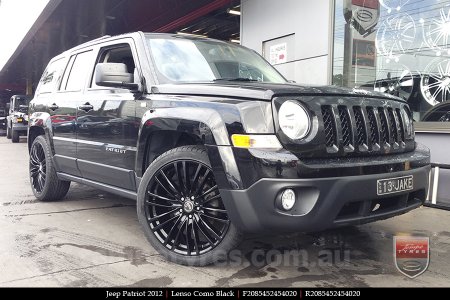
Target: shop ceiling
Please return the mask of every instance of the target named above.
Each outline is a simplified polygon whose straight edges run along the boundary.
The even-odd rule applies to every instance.
[[[240,23],[239,10],[240,0],[198,0],[194,1],[178,0],[52,0],[33,26],[5,67],[0,74],[0,83],[16,87],[23,86],[24,92],[28,82],[28,87],[34,89],[45,66],[52,57],[76,45],[104,35],[114,35],[133,31],[156,32],[168,32],[194,34],[225,40],[239,41]]]

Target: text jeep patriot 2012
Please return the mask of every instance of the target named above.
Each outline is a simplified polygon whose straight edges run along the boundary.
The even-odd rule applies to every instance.
[[[307,87],[287,82],[273,67],[255,52],[240,46],[220,41],[165,34],[146,34],[138,32],[114,37],[104,37],[73,48],[52,59],[44,72],[30,106],[29,140],[31,186],[36,197],[43,201],[60,200],[66,195],[71,181],[88,185],[137,200],[137,213],[146,236],[155,249],[169,260],[186,265],[206,265],[220,259],[237,245],[243,232],[317,231],[332,227],[370,222],[405,213],[422,205],[427,192],[430,156],[428,149],[415,143],[411,112],[404,100],[386,94],[333,87]]]

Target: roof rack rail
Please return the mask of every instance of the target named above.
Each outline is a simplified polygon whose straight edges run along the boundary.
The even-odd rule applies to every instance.
[[[112,37],[109,35],[104,35],[104,36],[88,41],[85,42],[81,44],[74,47],[73,49],[77,49],[90,44],[95,42],[98,41],[108,38]]]
[[[105,35],[103,36],[90,41],[88,41],[88,43],[93,42],[104,39],[111,37],[110,35]]]

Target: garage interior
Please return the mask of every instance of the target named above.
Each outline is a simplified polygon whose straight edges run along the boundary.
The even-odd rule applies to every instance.
[[[172,0],[100,0],[96,1],[82,0],[51,0],[0,73],[0,99],[5,103],[13,94],[23,94],[32,95],[36,87],[41,75],[49,60],[54,56],[77,45],[105,35],[114,35],[135,31],[168,33],[191,34],[239,43],[240,37],[240,0],[202,0],[194,1]]]

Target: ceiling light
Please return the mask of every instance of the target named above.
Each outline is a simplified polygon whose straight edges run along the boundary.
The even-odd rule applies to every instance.
[[[239,10],[234,9],[228,9],[228,13],[234,15],[239,15],[240,17],[241,13]]]

